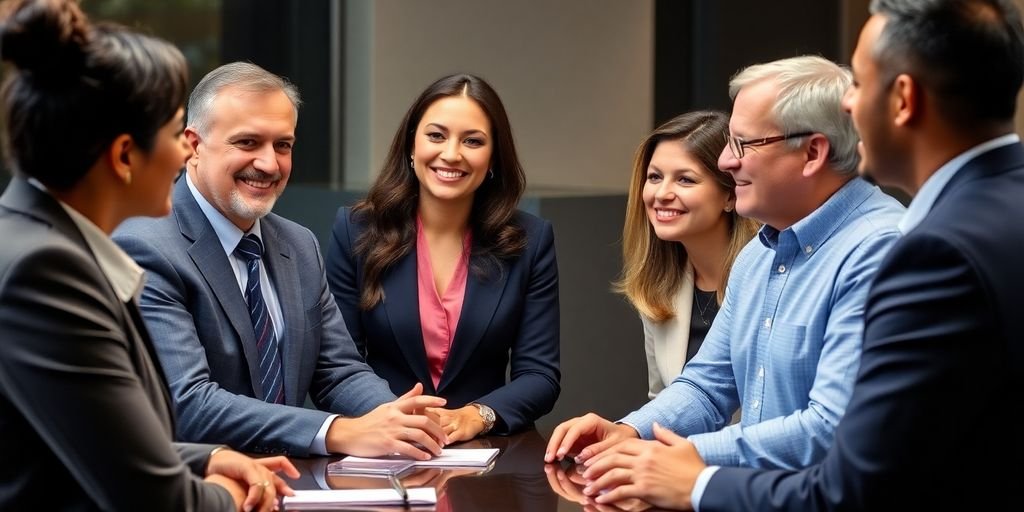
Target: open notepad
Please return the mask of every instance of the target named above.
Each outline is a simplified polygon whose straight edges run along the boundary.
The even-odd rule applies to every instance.
[[[316,509],[326,509],[349,506],[375,506],[404,505],[403,499],[395,489],[341,489],[339,490],[296,490],[294,496],[284,496],[283,503],[285,508],[291,510]],[[428,487],[407,489],[409,506],[429,506],[438,503],[435,489]]]
[[[349,456],[328,465],[328,475],[351,474],[400,474],[413,467],[467,468],[486,467],[491,464],[499,453],[499,448],[469,449],[451,448],[453,449],[442,449],[442,454],[429,460],[422,461],[399,455],[370,458]]]

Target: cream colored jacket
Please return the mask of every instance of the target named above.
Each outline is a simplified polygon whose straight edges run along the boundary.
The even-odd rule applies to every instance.
[[[681,373],[687,352],[694,287],[692,267],[688,266],[682,284],[673,301],[676,316],[664,322],[656,322],[644,315],[640,315],[644,330],[646,355],[649,381],[649,398],[653,398],[666,387]]]

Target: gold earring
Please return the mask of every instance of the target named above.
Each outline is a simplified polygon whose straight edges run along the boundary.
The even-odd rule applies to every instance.
[[[132,175],[130,171],[129,170],[125,176],[124,181],[126,186],[130,186],[132,182]]]

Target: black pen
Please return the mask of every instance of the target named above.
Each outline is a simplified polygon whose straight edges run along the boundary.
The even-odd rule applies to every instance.
[[[399,495],[401,497],[403,506],[408,507],[409,503],[407,490],[398,477],[393,473],[388,472],[388,478],[390,483],[392,487]]]

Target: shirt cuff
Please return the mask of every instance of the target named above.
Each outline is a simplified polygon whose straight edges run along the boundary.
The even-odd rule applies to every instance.
[[[326,436],[330,426],[332,423],[339,415],[333,414],[328,416],[318,431],[313,441],[310,446],[310,453],[318,455],[330,455],[326,447]]]
[[[625,425],[631,427],[636,433],[639,439],[644,439],[649,440],[650,438],[644,437],[644,433],[634,424],[628,421],[627,422],[625,417],[624,419],[620,420],[614,423]]]
[[[691,493],[691,505],[695,512],[700,512],[700,502],[707,485],[713,475],[721,466],[707,466],[699,473]]]
[[[720,431],[691,435],[686,438],[691,442],[706,464],[722,466],[740,466],[751,465],[747,461],[741,460],[739,446],[735,437],[735,430],[730,427],[726,427]]]

